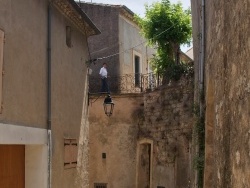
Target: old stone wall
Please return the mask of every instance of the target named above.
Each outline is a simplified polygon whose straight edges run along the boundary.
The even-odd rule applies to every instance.
[[[167,187],[184,188],[191,187],[192,179],[191,173],[192,167],[191,151],[192,146],[193,108],[193,78],[183,78],[181,81],[169,84],[152,92],[136,94],[112,94],[115,103],[114,114],[109,118],[104,114],[103,106],[103,102],[105,95],[90,95],[90,111],[89,115],[90,129],[90,187],[97,183],[107,183],[110,188],[123,187],[138,187],[136,188],[146,187],[153,188],[158,186]]]
[[[242,0],[240,3],[231,1],[222,0],[220,1],[213,0],[209,1],[205,1],[205,33],[205,72],[206,120],[206,147],[209,146],[210,150],[206,149],[205,179],[204,187],[208,188],[212,187],[223,188],[229,188],[250,187],[250,182],[249,178],[250,174],[249,169],[250,164],[249,155],[250,146],[249,121],[249,88],[250,72],[249,74],[250,44],[249,38],[250,28],[249,16],[250,10],[250,2],[247,0]],[[195,53],[198,53],[199,48]]]
[[[167,86],[160,88],[154,92],[146,93],[144,96],[144,120],[140,123],[138,135],[139,140],[146,138],[153,141],[152,167],[151,165],[152,175],[152,187],[160,186],[165,187],[185,188],[191,186],[191,150],[192,144],[193,108],[193,82],[187,79],[183,79],[177,83],[173,83]],[[139,165],[145,165],[147,164],[139,163]]]

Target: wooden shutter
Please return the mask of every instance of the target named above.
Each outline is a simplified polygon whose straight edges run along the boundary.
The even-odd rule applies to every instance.
[[[0,145],[0,188],[24,188],[25,186],[25,146],[23,145]]]
[[[64,139],[64,167],[65,169],[72,168],[76,167],[77,165],[77,154],[78,156],[77,140],[75,139]]]

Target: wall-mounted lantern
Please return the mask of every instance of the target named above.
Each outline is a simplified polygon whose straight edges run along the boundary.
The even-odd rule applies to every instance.
[[[110,117],[113,113],[114,108],[114,104],[110,95],[107,95],[104,100],[103,107],[104,105],[104,111],[107,116]],[[89,67],[93,62],[95,65],[95,61],[97,61],[103,58],[97,58],[95,59],[91,59],[86,61],[86,65]],[[89,94],[91,93],[88,93],[88,105],[89,103]],[[87,73],[91,74],[92,70],[88,70],[90,71]],[[94,101],[95,102],[101,95]]]
[[[114,104],[110,95],[109,95],[104,99],[104,103],[103,103],[105,114],[109,117],[112,115],[114,107]]]

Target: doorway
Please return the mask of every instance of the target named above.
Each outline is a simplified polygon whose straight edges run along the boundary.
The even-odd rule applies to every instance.
[[[137,180],[136,182],[137,186],[135,187],[140,188],[152,188],[152,166],[153,148],[153,142],[152,140],[144,139],[139,142],[137,148]]]
[[[135,55],[134,58],[134,63],[135,77],[135,85],[136,87],[140,87],[140,57],[137,55]]]
[[[0,187],[3,188],[25,188],[25,145],[0,145]]]

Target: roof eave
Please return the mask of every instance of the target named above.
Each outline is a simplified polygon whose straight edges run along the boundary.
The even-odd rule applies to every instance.
[[[52,2],[55,7],[61,11],[64,16],[65,16],[73,22],[82,33],[87,36],[97,35],[101,33],[101,31],[97,28],[93,22],[81,9],[77,3],[73,0],[53,0]]]

